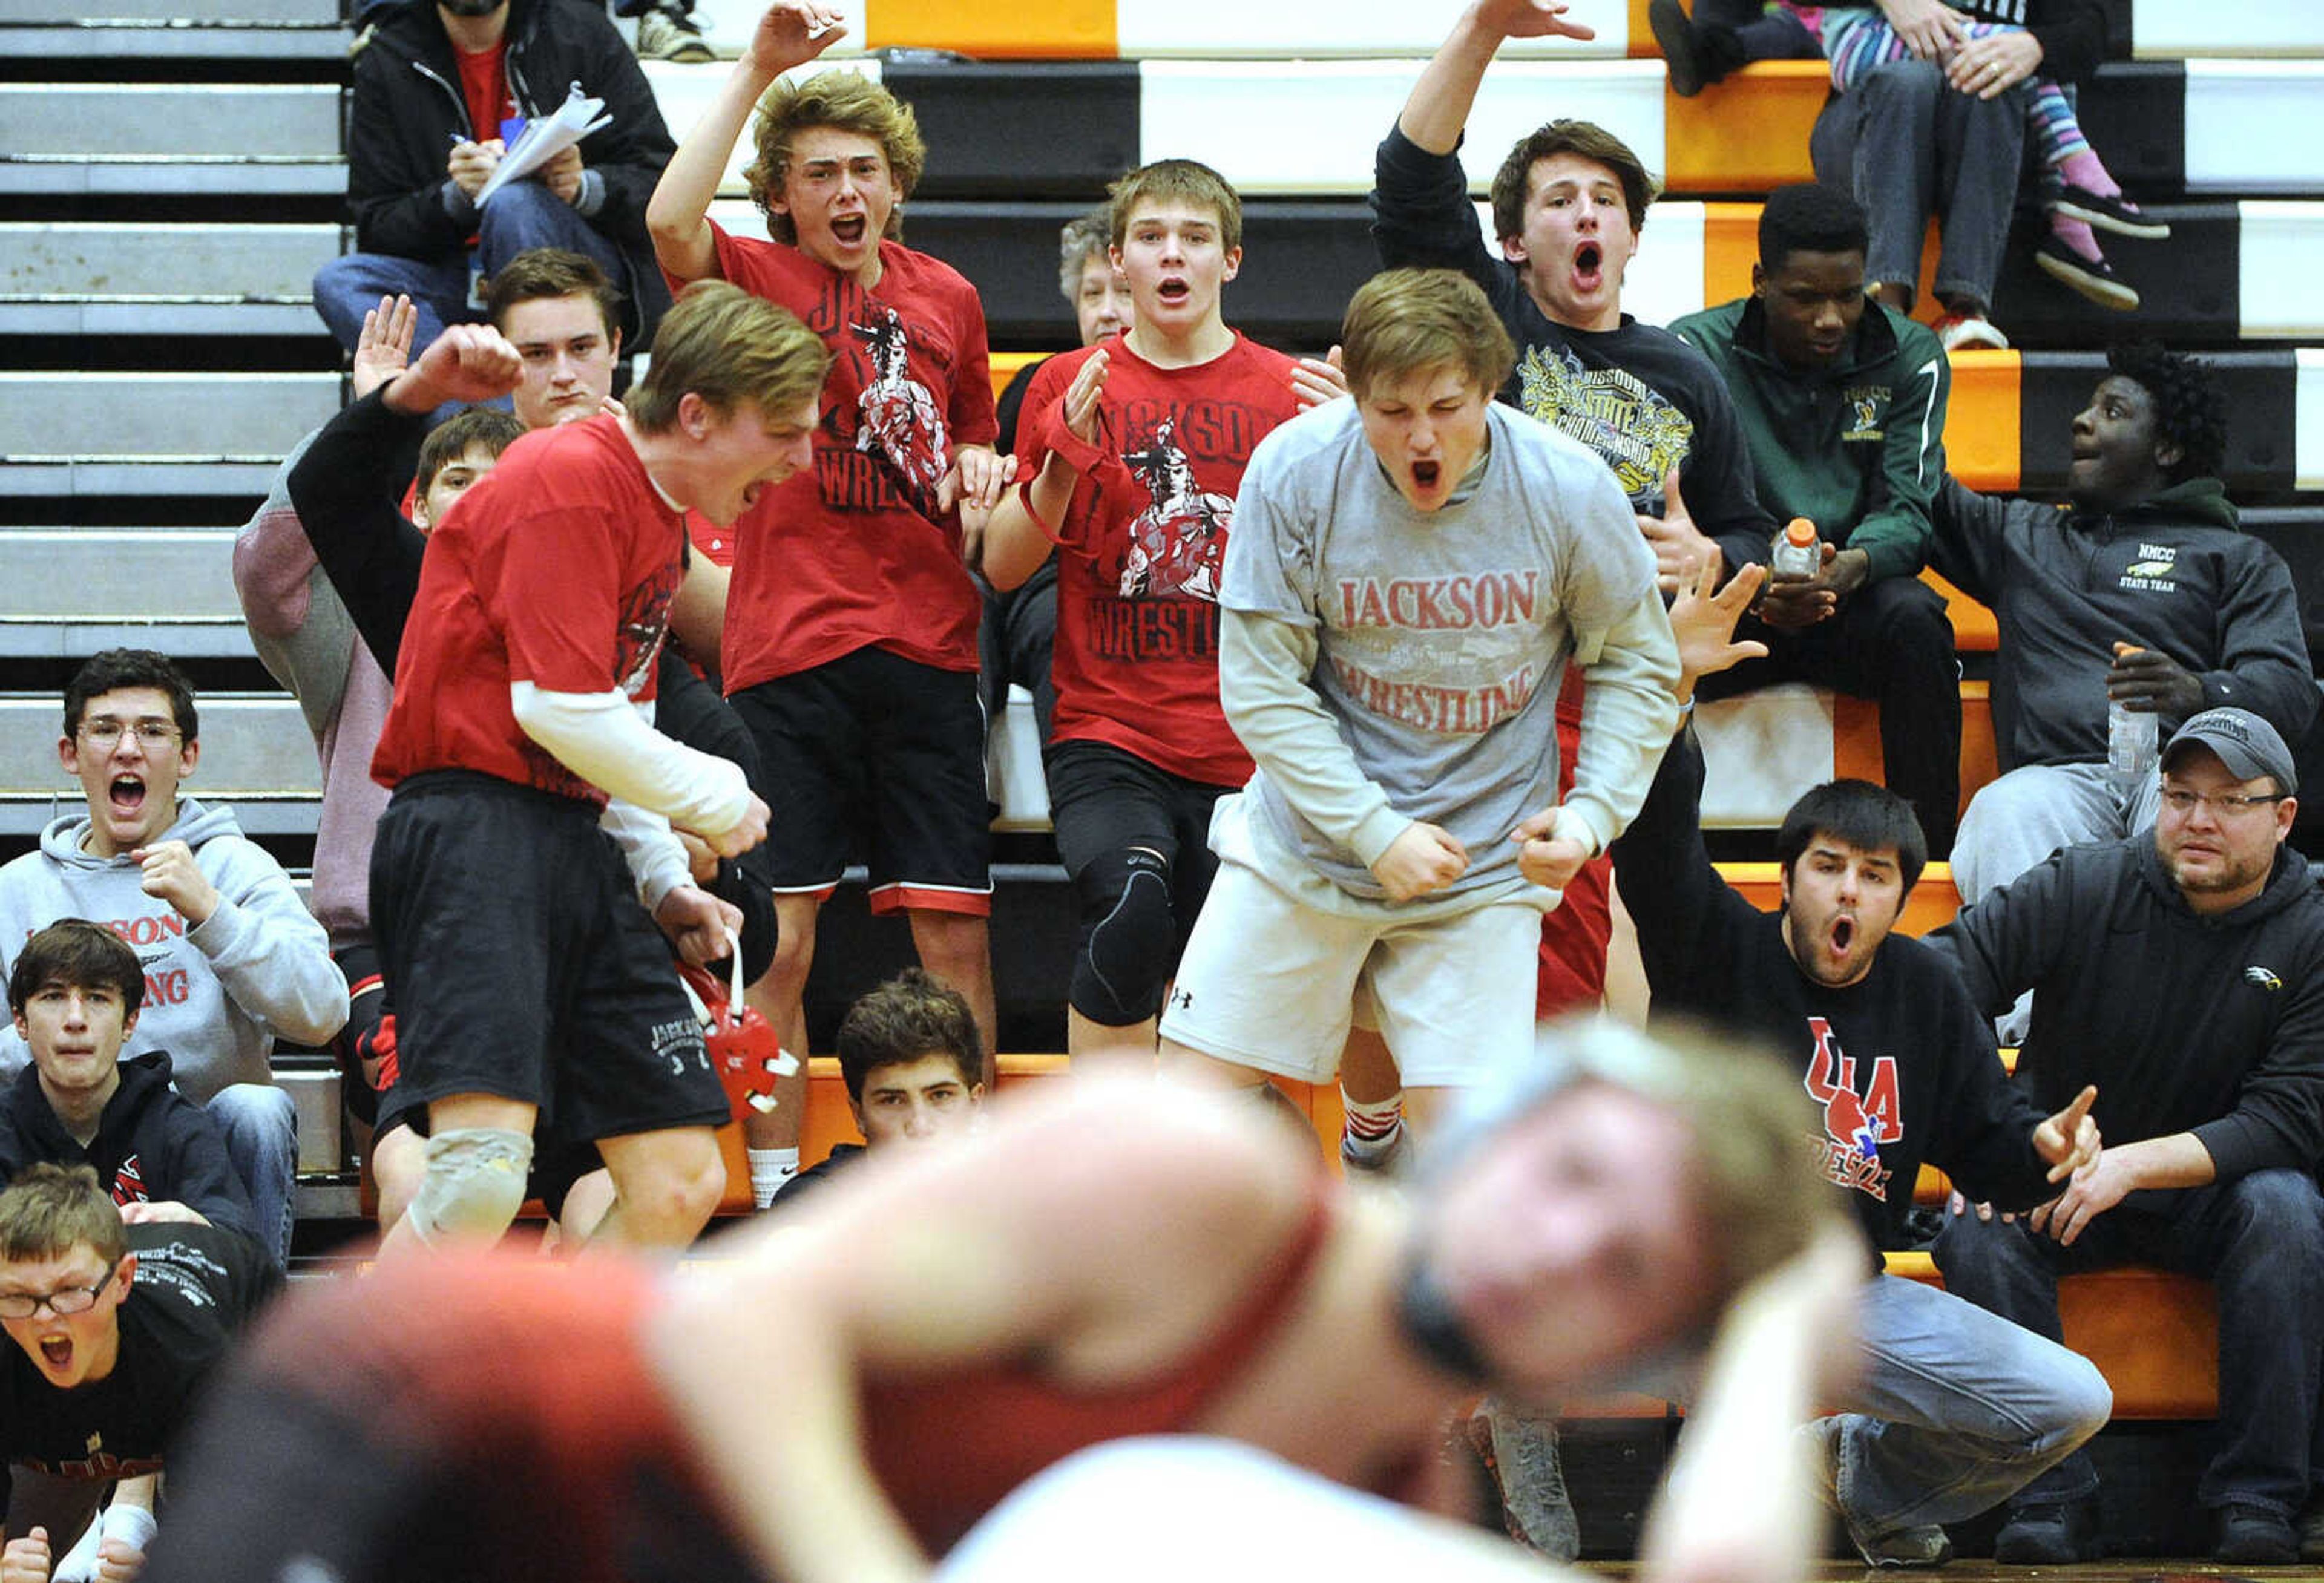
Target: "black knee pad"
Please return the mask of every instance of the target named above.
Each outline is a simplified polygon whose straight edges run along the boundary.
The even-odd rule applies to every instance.
[[[1129,1026],[1157,1014],[1163,989],[1174,969],[1177,931],[1172,899],[1170,862],[1144,848],[1123,848],[1100,855],[1084,866],[1075,879],[1083,918],[1069,994],[1071,1006],[1090,1020],[1110,1026]]]

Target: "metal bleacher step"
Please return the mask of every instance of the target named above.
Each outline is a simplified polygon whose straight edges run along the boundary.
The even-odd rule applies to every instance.
[[[7,152],[13,156],[128,155],[177,159],[203,155],[247,157],[255,150],[271,158],[337,156],[340,152],[340,88],[330,84],[11,82],[0,85],[0,121],[8,126]]]
[[[339,410],[342,381],[337,373],[232,373],[197,376],[159,373],[0,372],[0,446],[5,447],[0,492],[42,494],[76,492],[32,487],[46,473],[82,464],[133,468],[143,465],[239,464],[254,474],[232,492],[262,492],[275,465],[301,437]],[[196,492],[229,492],[215,487]]]
[[[344,192],[346,175],[340,143],[340,87],[331,83],[63,83],[0,82],[0,195],[330,196]]]
[[[152,648],[180,658],[251,658],[254,654],[232,584],[233,529],[0,529],[0,554],[13,575],[0,582],[0,660],[41,658],[81,658],[110,647]]]
[[[0,26],[0,60],[24,63],[109,61],[135,62],[217,60],[281,64],[337,64],[344,61],[353,34],[335,16],[327,21],[231,21],[180,17],[61,20]]]
[[[291,336],[323,333],[312,308],[311,281],[316,268],[339,253],[340,231],[336,225],[0,222],[0,335],[135,335]]]

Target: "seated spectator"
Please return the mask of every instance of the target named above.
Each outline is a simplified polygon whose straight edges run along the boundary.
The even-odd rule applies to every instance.
[[[980,631],[980,676],[988,722],[998,719],[1012,683],[1031,693],[1041,742],[1049,741],[1056,707],[1052,660],[1056,626],[1056,565],[1054,559],[1046,561],[1018,587],[1001,592],[983,584],[984,609]],[[1130,324],[1133,309],[1128,285],[1111,260],[1108,209],[1102,207],[1066,224],[1061,230],[1059,289],[1074,309],[1080,346],[1090,347],[1110,339]],[[998,451],[1014,455],[1019,410],[1034,374],[1050,360],[1045,358],[1019,369],[997,399]],[[986,513],[972,506],[963,508],[964,555],[972,566],[980,563]]]
[[[1985,1025],[1941,957],[1893,931],[1927,853],[1911,810],[1895,794],[1858,780],[1814,787],[1787,812],[1776,843],[1783,868],[1781,912],[1763,913],[1722,881],[1704,846],[1700,816],[1703,761],[1690,732],[1681,732],[1637,818],[1613,848],[1617,871],[1632,907],[1657,1018],[1693,1019],[1768,1045],[1795,1077],[1802,1122],[1831,1193],[1852,1213],[1870,1251],[1910,1247],[1913,1184],[1924,1160],[2015,1210],[2031,1209],[2101,1154],[2089,1111],[2098,1091],[2067,1087],[2049,1114],[2008,1083]],[[2058,1462],[2105,1425],[2112,1404],[2107,1384],[2090,1364],[2043,1335],[1997,1321],[1945,1290],[1879,1273],[1876,1252],[1855,1312],[1858,1365],[1812,1431],[1823,1486],[1857,1550],[1872,1567],[1938,1565],[1951,1553],[1942,1524],[1972,1518]],[[1714,600],[1711,570],[1671,612],[1689,687],[1757,647],[1726,640],[1759,575],[1749,566]]]
[[[2301,740],[2319,706],[2291,574],[2271,546],[2238,531],[2236,513],[2217,477],[2227,440],[2224,397],[2200,362],[2150,344],[2114,347],[2088,407],[2073,419],[2067,507],[1982,496],[1947,478],[1932,505],[1931,565],[1995,612],[1999,632],[1992,710],[2001,776],[1971,799],[1953,852],[1953,875],[1963,902],[1972,906],[2063,846],[2118,840],[2153,823],[2160,789],[2150,764],[2124,774],[2108,768],[2109,704],[2157,719],[2161,735],[2209,707],[2230,704],[2264,715],[2289,741]],[[2004,1020],[2002,1042],[2017,1044],[2026,1027],[2022,1006]]]
[[[978,1136],[856,1174],[812,1206],[737,1234],[732,1256],[675,1273],[606,1259],[588,1268],[505,1256],[393,1268],[295,1298],[189,1440],[149,1583],[272,1583],[293,1556],[344,1578],[602,1578],[622,1552],[669,1559],[668,1576],[828,1583],[921,1577],[1013,1488],[1078,1448],[1130,1434],[1224,1433],[1323,1476],[1424,1507],[1456,1501],[1441,1453],[1445,1414],[1492,1382],[1533,1394],[1609,1382],[1634,1359],[1712,1344],[1707,1379],[1647,1546],[1670,1577],[1788,1583],[1804,1572],[1812,1525],[1789,1447],[1862,1265],[1797,1150],[1797,1089],[1727,1050],[1670,1049],[1622,1029],[1580,1028],[1532,1060],[1473,1117],[1467,1147],[1412,1201],[1383,1193],[1358,1205],[1277,1121],[1190,1094],[1083,1078],[1028,1099]],[[1241,1534],[1226,1533],[1217,1572],[1240,1578]],[[1202,1523],[1157,1491],[1152,1519]]]
[[[280,1265],[289,1257],[298,1146],[295,1105],[272,1081],[271,1055],[277,1037],[323,1048],[348,1017],[348,985],[330,957],[328,940],[273,857],[242,834],[233,812],[180,795],[200,759],[197,707],[189,684],[168,658],[152,651],[109,649],[86,662],[65,688],[60,762],[81,782],[88,811],[51,822],[37,850],[0,868],[0,961],[10,961],[27,936],[61,917],[97,918],[139,951],[148,985],[126,1054],[169,1050],[179,1091],[212,1109],[251,1201],[260,1242]],[[12,1071],[30,1056],[23,1037],[0,1030],[0,1064]]]
[[[2218,1413],[2213,1451],[2195,1493],[2215,1519],[2215,1560],[2274,1566],[2301,1560],[2301,1519],[2313,1555],[2319,1522],[2310,1446],[2319,1353],[2324,1353],[2324,1203],[2314,1175],[2324,1153],[2324,895],[2316,869],[2285,842],[2296,814],[2296,772],[2282,738],[2258,714],[2230,707],[2208,709],[2184,722],[2161,757],[2161,809],[2152,832],[2066,850],[1984,897],[1928,939],[1956,965],[1978,1009],[1990,1017],[2031,989],[2032,1015],[2015,1079],[2042,1106],[2098,1083],[2109,1146],[2055,1198],[2015,1220],[1955,1202],[1932,1250],[1949,1291],[2045,1336],[2058,1335],[2057,1277],[2135,1261],[2209,1277],[2217,1286]],[[2079,1453],[2018,1492],[1996,1542],[1996,1561],[2054,1566],[2096,1557],[2097,1472]]]
[[[1940,596],[1916,578],[1927,551],[1929,499],[1942,474],[1949,371],[1931,332],[1865,296],[1866,218],[1853,200],[1836,189],[1798,184],[1775,190],[1762,208],[1751,296],[1675,321],[1671,329],[1706,354],[1726,381],[1749,446],[1757,499],[1779,518],[1805,517],[1820,534],[1821,568],[1812,576],[1771,576],[1744,631],[1768,652],[1705,681],[1702,697],[1726,696],[1779,681],[1807,680],[1877,700],[1886,784],[1912,803],[1932,858],[1949,851],[1959,805],[1960,704],[1953,634]],[[1716,537],[1728,566],[1766,561],[1770,545],[1748,529],[1728,529]]]
[[[364,313],[383,296],[410,295],[417,307],[419,344],[431,344],[446,325],[483,318],[484,286],[520,252],[547,245],[590,256],[636,305],[628,329],[645,343],[668,300],[642,227],[645,201],[674,149],[650,88],[628,47],[599,6],[575,0],[407,0],[382,14],[355,62],[348,146],[349,191],[358,252],[326,262],[315,278],[316,308],[344,348],[355,348]],[[571,89],[604,100],[607,124],[478,206],[480,191],[527,120],[555,112]]]
[[[1926,225],[1935,216],[1941,237],[1933,290],[1944,310],[1935,328],[1945,349],[2007,346],[2007,337],[1990,322],[1994,289],[2011,223],[2027,129],[2041,99],[2037,142],[2049,163],[2074,188],[2060,195],[2068,237],[2097,254],[2087,229],[2093,216],[2110,228],[2153,235],[2156,230],[2127,206],[2080,133],[2055,84],[2082,81],[2096,69],[2105,48],[2105,18],[2098,1],[1985,0],[1883,0],[1877,16],[1863,5],[1824,9],[1824,46],[1832,61],[1835,92],[1816,122],[1810,147],[1819,179],[1852,192],[1870,217],[1869,275],[1883,303],[1904,313],[1914,308]],[[2107,278],[2053,229],[2053,272],[2069,255],[2084,260],[2077,287]]]
[[[2013,21],[2025,15],[2023,0],[2013,0],[2007,22],[1936,16],[1949,87],[1992,97],[2024,80],[2024,111],[2043,174],[2049,233],[2036,247],[2035,264],[2099,306],[2125,311],[2137,308],[2140,298],[2107,264],[2095,237],[2093,226],[2139,238],[2167,238],[2169,226],[2150,220],[2130,202],[2083,134],[2074,106],[2052,76],[2032,71],[2045,53],[2041,39]],[[1831,6],[1813,10],[1837,88],[1845,91],[1868,72],[1918,54],[1888,15],[1867,6]]]
[[[1822,59],[1821,44],[1795,14],[1773,0],[1694,0],[1692,17],[1678,0],[1650,0],[1647,14],[1649,25],[1665,57],[1671,91],[1690,98],[1751,61],[1775,59]]]
[[[1241,199],[1217,172],[1194,161],[1160,160],[1113,184],[1109,244],[1133,294],[1133,320],[1120,338],[1049,361],[1028,396],[1016,471],[1030,482],[991,512],[981,564],[996,587],[1013,587],[1054,557],[1058,568],[1057,716],[1043,755],[1058,847],[1080,905],[1066,1039],[1073,1057],[1151,1061],[1155,1017],[1217,866],[1207,842],[1213,805],[1249,779],[1252,761],[1221,712],[1218,592],[1243,472],[1256,446],[1305,408],[1342,393],[1335,367],[1261,347],[1225,323],[1222,294],[1243,262]]]
[[[281,1278],[251,1239],[236,1231],[178,1220],[127,1225],[90,1167],[31,1164],[0,1195],[0,1325],[13,1343],[0,1366],[0,1489],[5,1495],[7,1542],[0,1568],[9,1578],[45,1583],[53,1561],[83,1536],[108,1485],[119,1491],[97,1533],[98,1577],[133,1576],[155,1530],[152,1507],[154,1479],[213,1373]]]
[[[123,1062],[120,1049],[136,1025],[146,982],[134,953],[109,930],[82,919],[66,919],[42,930],[26,942],[9,970],[8,997],[15,1030],[30,1047],[32,1063],[0,1096],[0,1181],[14,1181],[33,1162],[92,1167],[129,1223],[179,1219],[226,1227],[255,1236],[248,1196],[226,1155],[226,1140],[214,1118],[171,1088],[171,1058],[158,1049]]]
[[[871,1155],[901,1155],[903,1146],[947,1142],[978,1124],[984,1093],[982,1043],[966,999],[918,968],[907,968],[894,979],[864,995],[850,1008],[837,1034],[837,1054],[851,1110],[864,1144],[837,1144],[825,1161],[801,1173],[783,1191],[779,1201],[789,1208]]]

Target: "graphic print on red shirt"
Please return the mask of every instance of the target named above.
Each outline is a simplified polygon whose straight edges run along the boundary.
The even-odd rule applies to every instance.
[[[1268,433],[1299,411],[1290,383],[1294,360],[1237,336],[1226,354],[1194,367],[1161,368],[1139,357],[1120,336],[1102,344],[1109,361],[1100,410],[1099,461],[1083,474],[1055,535],[1059,545],[1058,618],[1053,667],[1056,690],[1054,740],[1103,741],[1185,778],[1211,785],[1240,786],[1252,763],[1224,719],[1217,694],[1218,584],[1237,493],[1250,452]],[[1093,348],[1054,356],[1035,373],[1020,413],[1018,477],[1037,474],[1052,449],[1080,450],[1064,428],[1060,400]]]
[[[374,778],[388,787],[423,770],[451,768],[476,770],[551,793],[602,805],[605,796],[534,742],[514,721],[511,683],[527,680],[543,691],[594,695],[617,689],[635,702],[654,697],[656,661],[667,631],[669,603],[684,576],[686,543],[679,514],[657,492],[614,417],[602,416],[526,435],[509,447],[492,474],[463,495],[430,536],[398,666],[394,697],[373,764]]]
[[[822,394],[813,468],[767,492],[729,536],[736,548],[721,668],[729,692],[816,666],[871,645],[939,669],[974,671],[981,601],[963,563],[957,515],[937,511],[936,492],[962,445],[991,446],[997,432],[984,318],[974,288],[951,267],[892,242],[881,243],[881,281],[869,290],[787,244],[733,236],[713,225],[722,276],[793,311],[825,341],[835,360]]]

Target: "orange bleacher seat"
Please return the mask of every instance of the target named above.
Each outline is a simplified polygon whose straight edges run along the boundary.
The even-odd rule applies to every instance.
[[[2059,1302],[2064,1343],[2097,1365],[2113,1390],[2115,1419],[2197,1420],[2215,1417],[2218,1404],[2216,1299],[2210,1284],[2195,1277],[2147,1267],[2135,1266],[2064,1276],[2060,1282]],[[1933,1261],[1926,1253],[1887,1254],[1885,1264],[1891,1274],[1941,1286]]]

